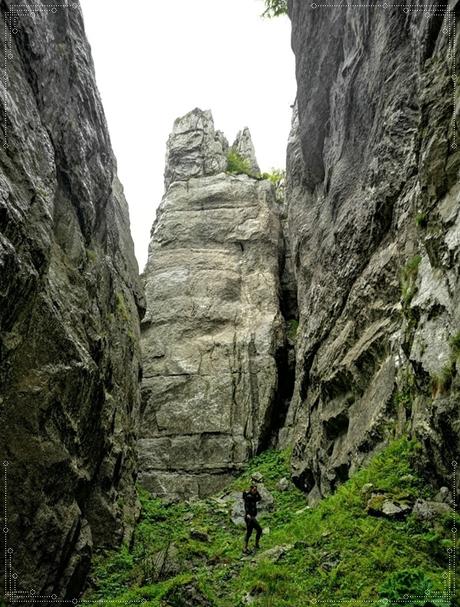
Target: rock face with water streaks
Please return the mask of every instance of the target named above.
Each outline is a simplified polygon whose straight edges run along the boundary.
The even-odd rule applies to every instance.
[[[231,473],[270,439],[272,413],[277,391],[277,354],[283,343],[283,325],[279,310],[279,262],[280,222],[273,188],[269,182],[242,175],[225,174],[227,144],[222,135],[215,131],[210,112],[195,110],[176,121],[168,143],[166,175],[166,191],[153,227],[147,266],[144,275],[147,303],[147,311],[142,327],[144,370],[142,393],[143,413],[140,444],[140,479],[153,493],[175,495],[205,494],[225,483]]]
[[[439,481],[449,478],[460,450],[458,409],[460,334],[460,209],[458,133],[454,129],[459,107],[452,80],[455,26],[455,2],[450,4],[451,13],[429,1],[425,13],[394,7],[375,9],[345,7],[315,8],[302,0],[289,0],[298,87],[297,102],[288,152],[287,200],[288,208],[287,230],[296,277],[300,324],[297,341],[296,386],[283,438],[294,443],[293,471],[295,480],[314,500],[331,491],[384,442],[406,431],[420,439],[431,476]]]
[[[32,7],[7,1],[0,8],[0,33],[13,29],[11,47],[7,40],[7,90],[0,103],[2,132],[8,146],[0,146],[0,461],[7,462],[7,542],[13,550],[12,569],[18,579],[8,576],[6,590],[34,591],[36,595],[72,599],[81,592],[94,547],[113,546],[128,538],[137,510],[134,486],[136,475],[135,445],[140,399],[138,380],[140,373],[139,320],[144,304],[129,228],[128,208],[117,175],[103,111],[95,83],[93,66],[78,4],[53,11],[37,0]],[[2,39],[0,54],[6,48]]]

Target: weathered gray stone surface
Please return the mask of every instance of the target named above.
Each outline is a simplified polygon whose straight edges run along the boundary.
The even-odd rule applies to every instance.
[[[448,488],[444,486],[445,487],[441,487],[439,491],[435,496],[433,501],[444,503],[448,503],[447,504],[452,506],[453,504],[453,500],[452,495]]]
[[[419,463],[442,485],[451,477],[451,460],[459,459],[460,445],[458,350],[450,342],[460,331],[460,203],[458,134],[454,136],[452,66],[449,48],[458,15],[444,16],[445,6],[435,15],[393,7],[371,10],[348,7],[315,9],[302,0],[289,0],[289,11],[293,26],[292,43],[296,59],[298,94],[288,151],[287,176],[287,240],[296,278],[300,324],[296,344],[296,385],[282,440],[294,443],[293,474],[297,484],[309,492],[312,502],[331,491],[373,452],[392,437],[407,431],[421,440],[426,458]],[[458,97],[455,109],[458,121]]]
[[[294,548],[294,544],[284,544],[282,545],[278,545],[270,549],[257,553],[255,557],[255,561],[261,561],[266,560],[271,562],[276,563],[282,560],[284,556],[290,552]]]
[[[93,547],[113,546],[128,538],[136,509],[134,483],[136,466],[135,439],[140,403],[138,380],[140,367],[139,314],[143,309],[142,291],[129,230],[128,210],[116,172],[116,166],[96,85],[89,46],[85,37],[79,5],[41,10],[41,0],[29,5],[7,1],[0,6],[0,52],[3,66],[5,19],[9,33],[9,8],[20,6],[7,59],[8,84],[0,99],[2,144],[5,136],[5,102],[7,147],[0,147],[0,462],[8,461],[8,546],[13,547],[13,571],[18,572],[17,589],[58,597],[77,598],[87,574]]]
[[[418,499],[415,503],[412,511],[416,519],[421,520],[430,520],[438,518],[438,519],[451,513],[453,513],[453,509],[451,508],[449,504],[435,501],[427,501],[422,499]]]
[[[143,414],[140,442],[140,479],[155,494],[204,495],[225,484],[231,472],[237,469],[268,440],[278,381],[276,354],[284,343],[283,324],[279,309],[279,264],[280,223],[272,184],[243,175],[232,176],[224,173],[222,146],[217,142],[210,112],[196,110],[176,121],[168,145],[167,188],[153,228],[148,261],[144,274],[147,310],[142,327],[142,344],[144,357]]]
[[[197,177],[213,175],[226,171],[228,143],[224,135],[219,131],[215,131],[211,111],[203,111],[197,108],[191,112],[175,121],[172,132],[168,140],[167,147],[165,175],[165,187],[166,191],[173,182],[186,180],[192,177]]]
[[[283,477],[277,484],[276,487],[278,491],[282,491],[283,492],[288,490],[290,486],[290,482],[287,478]]]

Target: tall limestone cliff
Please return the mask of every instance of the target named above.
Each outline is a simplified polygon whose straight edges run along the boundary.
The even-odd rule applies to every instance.
[[[0,455],[2,490],[6,471],[7,478],[6,512],[1,512],[6,541],[7,580],[2,579],[0,587],[9,594],[8,602],[55,604],[78,597],[86,576],[93,548],[116,545],[129,536],[130,524],[136,513],[134,482],[136,474],[135,444],[140,402],[138,380],[140,373],[139,320],[144,304],[129,228],[128,209],[117,174],[102,107],[95,82],[93,65],[78,3],[52,7],[37,0],[32,4],[5,0],[0,5],[1,64],[7,66],[0,106],[2,144],[0,148]]]
[[[176,121],[167,145],[166,190],[152,230],[148,262],[144,273],[147,310],[142,326],[142,341],[144,364],[140,450],[140,480],[156,495],[204,495],[224,484],[232,473],[250,456],[270,442],[278,389],[278,356],[284,345],[283,320],[279,311],[279,255],[281,235],[279,214],[273,188],[269,182],[244,175],[226,174],[228,144],[222,134],[214,129],[211,113],[196,109]],[[246,129],[235,142],[239,153],[253,166],[257,165],[249,133]]]
[[[288,0],[298,87],[297,103],[289,145],[287,185],[288,237],[296,276],[300,326],[297,337],[296,384],[283,438],[294,443],[293,472],[297,483],[315,500],[331,491],[384,442],[405,431],[419,439],[425,449],[421,464],[435,482],[444,483],[452,478],[452,463],[460,454],[459,380],[460,328],[460,189],[459,184],[458,79],[459,51],[458,2],[440,5],[426,1],[423,11],[413,5],[353,6],[324,6],[300,0]]]

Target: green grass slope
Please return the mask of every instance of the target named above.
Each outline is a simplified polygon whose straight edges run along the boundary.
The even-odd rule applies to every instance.
[[[275,510],[259,518],[264,530],[260,551],[247,557],[242,555],[243,530],[234,525],[226,508],[214,498],[166,506],[141,492],[142,515],[131,547],[125,546],[116,553],[97,555],[87,600],[112,599],[116,602],[143,601],[152,606],[191,607],[239,607],[247,604],[256,607],[302,607],[322,603],[344,605],[396,605],[447,607],[459,604],[452,571],[448,569],[449,550],[452,561],[454,515],[450,514],[429,522],[418,522],[411,513],[404,521],[371,516],[366,511],[367,497],[363,491],[364,485],[368,483],[398,500],[412,502],[419,497],[429,498],[430,492],[413,468],[412,463],[417,455],[417,446],[404,439],[393,443],[329,497],[310,509],[302,493],[293,486],[286,491],[277,491],[276,486],[281,477],[289,477],[289,452],[266,452],[252,461],[242,476],[235,480],[231,489],[240,490],[246,487],[252,474],[257,471],[263,475],[266,488],[273,494]]]

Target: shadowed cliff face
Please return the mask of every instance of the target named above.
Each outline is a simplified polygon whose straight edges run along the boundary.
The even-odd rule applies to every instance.
[[[271,424],[277,402],[278,374],[278,352],[284,344],[283,323],[279,308],[279,256],[281,233],[279,215],[273,187],[268,181],[225,173],[227,143],[221,133],[215,131],[210,112],[195,110],[176,121],[168,143],[166,174],[167,188],[152,231],[148,262],[144,275],[148,306],[142,329],[144,375],[142,391],[143,413],[140,438],[140,479],[156,495],[205,495],[228,482],[229,476],[271,439]],[[248,130],[238,137],[235,146],[253,169],[257,164]]]
[[[128,211],[121,186],[94,77],[93,66],[78,4],[68,8],[43,9],[40,0],[31,9],[22,3],[2,2],[0,6],[1,66],[4,62],[5,30],[7,34],[7,87],[0,103],[2,140],[5,136],[9,147],[0,147],[0,410],[1,414],[0,461],[8,461],[8,546],[14,549],[12,570],[18,577],[6,587],[72,599],[81,591],[93,547],[115,545],[127,536],[136,511],[134,485],[136,465],[134,449],[139,408],[139,316],[144,306],[130,234]]]
[[[460,453],[458,412],[460,331],[459,284],[460,231],[459,152],[454,143],[453,37],[458,30],[458,4],[451,2],[449,16],[441,6],[430,15],[416,10],[405,12],[399,7],[380,8],[312,7],[308,1],[290,0],[289,4],[298,87],[298,94],[288,152],[287,202],[288,206],[288,234],[297,282],[300,327],[297,342],[296,385],[285,432],[295,444],[293,463],[295,480],[315,499],[329,492],[391,436],[407,431],[421,439],[430,471],[439,482],[447,480],[452,470],[451,461]],[[458,95],[455,101],[458,116]]]

